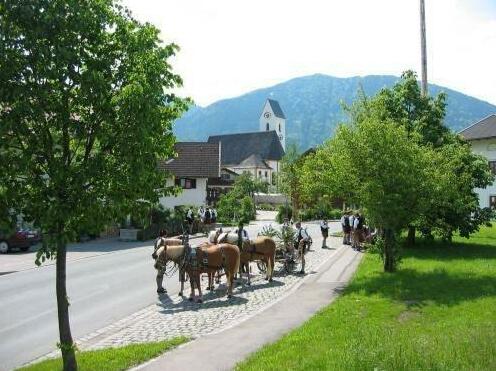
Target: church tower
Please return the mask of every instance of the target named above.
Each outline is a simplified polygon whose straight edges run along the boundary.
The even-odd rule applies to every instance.
[[[285,124],[286,118],[280,106],[278,101],[271,99],[267,99],[264,105],[262,113],[259,120],[260,126],[260,131],[269,131],[274,130],[277,134],[284,150],[285,150],[285,143],[286,139],[285,128]]]

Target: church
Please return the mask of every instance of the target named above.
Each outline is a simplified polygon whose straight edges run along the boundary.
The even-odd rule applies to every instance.
[[[267,99],[259,118],[259,131],[252,132],[210,136],[207,142],[211,144],[218,144],[220,148],[221,158],[220,178],[209,178],[207,188],[207,204],[215,204],[221,194],[226,193],[232,186],[236,177],[240,174],[247,173],[251,174],[254,178],[259,179],[271,185],[276,185],[276,175],[280,169],[280,162],[285,153],[286,131],[286,118],[278,101],[271,99]]]
[[[285,152],[286,130],[285,126],[286,118],[278,101],[271,99],[267,99],[259,118],[259,131],[254,132],[209,136],[208,143],[219,143],[221,150],[221,170],[237,174],[248,173],[252,174],[254,178],[260,179],[270,184],[275,184],[275,175],[279,170],[280,166],[280,162]]]

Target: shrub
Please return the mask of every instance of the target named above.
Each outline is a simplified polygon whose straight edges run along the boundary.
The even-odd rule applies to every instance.
[[[283,223],[283,222],[286,217],[289,219],[293,218],[292,217],[292,209],[290,205],[279,205],[278,210],[278,212],[276,216],[276,221],[279,223]]]

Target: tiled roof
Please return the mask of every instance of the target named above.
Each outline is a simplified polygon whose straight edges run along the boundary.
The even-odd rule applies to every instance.
[[[275,116],[279,118],[286,119],[286,118],[282,110],[278,101],[271,99],[267,99],[270,105]]]
[[[465,129],[458,133],[467,140],[473,140],[491,138],[496,138],[496,114],[493,114],[477,122]]]
[[[160,161],[159,165],[159,169],[164,170],[168,170],[177,177],[208,178],[220,177],[220,152],[219,143],[191,142],[180,142],[175,144],[175,149],[177,156],[171,159]]]
[[[270,160],[279,161],[284,155],[284,150],[275,131],[264,131],[258,132],[210,136],[207,143],[221,143],[221,161],[222,165],[237,165],[253,154],[257,154],[264,160]]]

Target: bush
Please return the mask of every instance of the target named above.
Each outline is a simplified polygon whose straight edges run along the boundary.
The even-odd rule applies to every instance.
[[[319,204],[315,206],[317,207],[304,209],[300,211],[300,217],[302,221],[315,220],[326,219],[330,220],[335,219],[341,219],[342,211],[338,209],[334,209],[327,205],[323,204],[321,205]]]
[[[255,220],[255,211],[254,204],[250,196],[245,196],[240,199],[234,192],[230,192],[226,194],[221,196],[217,206],[218,218],[220,222],[229,224],[236,223],[240,222],[247,223],[251,220]]]
[[[292,209],[290,205],[279,205],[278,210],[278,212],[276,216],[276,221],[279,223],[283,223],[283,222],[286,217],[289,219],[293,218],[292,217]]]

